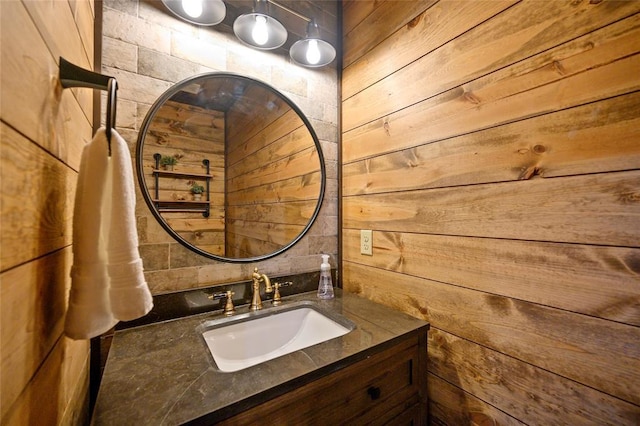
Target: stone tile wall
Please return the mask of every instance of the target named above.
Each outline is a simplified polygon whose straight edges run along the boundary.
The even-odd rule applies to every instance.
[[[133,157],[140,126],[154,101],[175,83],[199,73],[217,71],[238,73],[269,83],[296,103],[309,119],[321,143],[327,170],[327,183],[325,197],[319,216],[307,235],[293,247],[279,256],[260,262],[242,264],[217,262],[191,252],[172,239],[159,225],[149,211],[139,191],[137,202],[137,219],[141,253],[144,262],[147,280],[153,293],[157,294],[246,280],[255,266],[271,276],[288,275],[318,270],[320,262],[320,253],[330,253],[332,266],[336,267],[338,244],[337,204],[338,76],[335,63],[319,70],[308,69],[295,65],[282,53],[262,52],[242,45],[233,35],[212,27],[198,27],[174,18],[159,1],[104,0],[103,8],[102,72],[116,77],[119,83],[118,100],[117,129],[129,143]],[[327,11],[327,16],[335,16],[336,2],[320,2]],[[332,22],[337,28],[337,18]]]

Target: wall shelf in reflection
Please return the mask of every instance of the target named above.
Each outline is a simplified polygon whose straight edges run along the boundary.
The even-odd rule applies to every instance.
[[[197,201],[183,200],[177,201],[155,200],[153,201],[160,212],[185,213],[201,213],[205,217],[209,217],[210,213],[210,206],[208,201]]]
[[[184,213],[202,213],[203,217],[208,218],[210,215],[210,183],[212,176],[210,173],[210,163],[208,159],[201,160],[206,170],[206,173],[198,173],[160,169],[160,164],[161,154],[154,153],[155,167],[152,171],[155,184],[155,198],[152,200],[159,212]],[[202,200],[161,200],[159,194],[161,176],[164,177],[184,179],[201,180],[205,182],[205,190],[202,195],[206,198]]]

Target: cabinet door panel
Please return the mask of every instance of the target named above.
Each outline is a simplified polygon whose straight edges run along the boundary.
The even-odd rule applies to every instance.
[[[334,425],[347,424],[351,425],[368,424],[378,425],[391,424],[399,420],[403,424],[412,424],[414,418],[419,420],[421,413],[420,406],[419,371],[420,353],[427,350],[418,344],[419,339],[414,336],[393,347],[359,362],[250,409],[221,423],[225,425],[236,425],[255,424],[261,422],[278,425],[330,424]]]

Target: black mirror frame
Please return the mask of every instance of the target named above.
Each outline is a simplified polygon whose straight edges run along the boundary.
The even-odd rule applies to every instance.
[[[320,211],[324,197],[326,184],[326,168],[324,158],[319,140],[311,124],[300,108],[286,96],[270,85],[262,81],[234,73],[220,72],[210,72],[196,75],[183,80],[172,86],[157,99],[147,113],[139,131],[136,147],[136,169],[138,181],[143,197],[149,209],[162,228],[179,243],[188,249],[204,257],[222,262],[235,263],[248,263],[265,260],[281,254],[292,247],[304,237],[316,220]],[[289,243],[272,253],[249,258],[231,258],[215,255],[199,248],[184,239],[167,223],[153,203],[151,195],[146,185],[142,157],[142,152],[144,145],[144,139],[151,122],[159,108],[180,90],[196,81],[207,77],[226,78],[234,78],[243,80],[249,83],[258,85],[280,97],[296,112],[312,136],[320,162],[321,182],[317,205],[305,228]]]

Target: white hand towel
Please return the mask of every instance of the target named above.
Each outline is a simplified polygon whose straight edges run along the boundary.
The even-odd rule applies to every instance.
[[[112,130],[111,144],[112,154],[112,205],[108,244],[108,274],[110,278],[110,299],[112,312],[118,320],[129,321],[145,315],[150,311],[153,305],[152,298],[143,274],[143,266],[138,249],[138,238],[135,217],[135,192],[133,182],[133,174],[129,149],[126,143],[115,130]]]
[[[76,192],[73,223],[73,243],[74,263],[71,270],[72,281],[67,314],[65,322],[65,334],[74,339],[89,339],[110,330],[119,320],[131,320],[146,315],[153,306],[151,295],[143,275],[142,261],[139,256],[137,235],[135,223],[135,197],[131,159],[126,143],[114,129],[111,136],[112,157],[108,157],[108,146],[104,129],[101,128],[90,143],[83,150]]]

